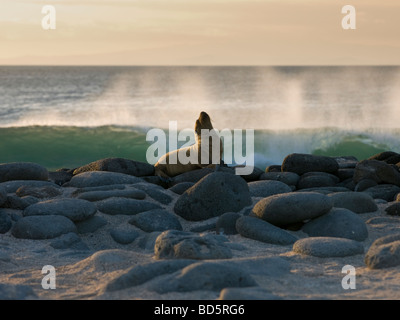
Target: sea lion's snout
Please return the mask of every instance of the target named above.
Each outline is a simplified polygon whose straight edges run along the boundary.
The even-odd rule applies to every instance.
[[[206,129],[210,130],[214,128],[213,127],[211,123],[211,120],[209,116],[206,112],[202,111],[199,116],[199,117],[196,121],[195,126],[195,130],[197,134],[199,134],[201,133],[201,129]]]

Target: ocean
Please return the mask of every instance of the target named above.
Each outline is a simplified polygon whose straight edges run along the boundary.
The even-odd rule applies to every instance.
[[[218,129],[255,129],[254,153],[255,165],[262,169],[273,164],[280,164],[286,155],[293,153],[307,153],[332,156],[354,156],[361,160],[380,152],[390,150],[400,153],[400,66],[335,67],[110,67],[48,67],[2,66],[0,70],[0,163],[23,161],[34,162],[53,170],[61,168],[74,168],[105,157],[121,157],[146,162],[146,151],[152,142],[146,141],[146,134],[152,128],[168,129],[170,121],[176,121],[179,129],[192,128],[200,112],[205,111],[211,116],[214,127]]]

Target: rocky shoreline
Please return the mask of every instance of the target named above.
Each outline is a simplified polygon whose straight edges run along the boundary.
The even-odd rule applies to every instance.
[[[233,168],[223,166],[217,171],[206,168],[179,175],[167,183],[154,176],[154,167],[148,164],[121,158],[103,159],[78,168],[50,171],[35,163],[0,163],[0,299],[309,299],[343,299],[400,298],[395,287],[400,285],[400,279],[393,275],[400,264],[400,154],[385,151],[362,162],[353,157],[328,157],[303,154],[289,154],[280,165],[267,167],[265,171],[255,168],[249,176],[236,176]],[[44,265],[53,265],[57,271],[57,290],[44,290],[41,285],[43,275],[40,271]],[[356,267],[358,290],[344,290],[341,284],[345,264]],[[386,279],[388,275],[394,288],[377,289],[379,279]]]

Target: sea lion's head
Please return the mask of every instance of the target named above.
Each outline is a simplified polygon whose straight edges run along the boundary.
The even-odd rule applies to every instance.
[[[201,135],[201,130],[204,129],[212,130],[213,128],[210,117],[209,116],[206,112],[202,111],[200,114],[199,118],[196,120],[195,127],[195,131],[197,135]]]

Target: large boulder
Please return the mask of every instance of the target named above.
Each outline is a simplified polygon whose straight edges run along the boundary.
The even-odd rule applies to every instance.
[[[290,193],[274,195],[260,200],[254,207],[252,211],[256,216],[276,226],[283,226],[318,217],[325,214],[330,211],[333,206],[330,198],[322,194],[314,192],[294,192]]]
[[[76,175],[84,172],[93,171],[104,171],[121,173],[140,177],[145,176],[154,175],[154,166],[144,162],[135,161],[127,159],[121,158],[108,158],[104,159],[98,160],[78,168],[74,170],[73,174]]]
[[[226,212],[237,212],[252,203],[248,185],[242,178],[233,174],[222,172],[214,172],[204,177],[197,183],[182,194],[175,204],[174,209],[175,213],[187,220],[194,221],[204,220],[221,215]]]
[[[338,162],[334,159],[330,157],[313,155],[309,154],[299,154],[295,153],[287,156],[283,161],[281,168],[282,172],[293,172],[301,175],[308,172],[319,172],[336,173],[339,168]]]
[[[47,181],[49,177],[48,170],[42,166],[38,164],[27,162],[17,162],[13,163],[0,164],[0,183],[2,182],[16,180],[38,180]]]

